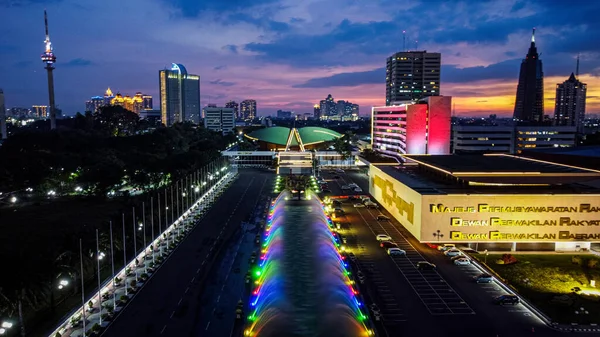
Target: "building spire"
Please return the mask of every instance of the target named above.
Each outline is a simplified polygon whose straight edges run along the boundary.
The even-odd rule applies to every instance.
[[[403,30],[403,50],[405,53],[406,49],[406,32],[407,31]]]
[[[536,30],[535,26],[532,30],[532,34],[531,41],[533,43],[535,43],[535,30]]]
[[[580,55],[578,52],[577,56],[576,67],[576,71],[575,75],[578,80],[579,74],[580,59]]]

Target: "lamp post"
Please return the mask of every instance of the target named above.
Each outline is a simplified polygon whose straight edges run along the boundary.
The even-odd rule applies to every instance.
[[[443,239],[444,234],[442,234],[440,230],[436,230],[435,234],[434,232],[433,235],[433,236],[437,238],[438,242],[439,242],[442,237]]]
[[[158,203],[158,211],[159,229],[159,235],[158,233],[159,239],[159,245],[160,255],[162,258],[163,253],[162,244],[162,237],[161,239],[162,231],[162,226],[161,224],[162,220],[161,213],[160,194],[157,195]]]
[[[168,201],[167,190],[165,187],[165,233],[166,237],[167,251],[169,248],[169,237],[170,233],[168,232],[169,228],[168,221],[168,211],[169,209],[167,205]],[[171,212],[173,211],[171,208]]]
[[[143,213],[142,219],[143,229],[143,244],[144,250],[146,246],[147,248],[146,241],[146,234],[145,215],[145,202],[142,203]],[[146,251],[143,258],[145,260],[143,261],[144,267],[144,273],[147,273],[146,261],[146,256],[147,252]]]
[[[83,333],[83,336],[86,336],[86,330],[85,299],[84,283],[83,266],[83,255],[82,244],[82,240],[80,237],[79,241],[80,255],[80,268],[81,288],[82,310]]]
[[[133,209],[132,218],[132,222],[133,232],[132,232],[134,247],[134,268],[136,284],[138,282],[137,265],[137,247],[136,240],[137,242],[136,227],[135,207],[134,205]]]
[[[126,249],[126,243],[125,222],[125,216],[123,212],[122,214],[122,222],[123,240],[122,244],[123,250],[124,266],[125,270],[125,274],[123,282],[125,290],[125,296],[129,295],[128,294],[127,283],[127,270]]]
[[[102,308],[101,287],[100,266],[100,261],[102,258],[100,254],[99,245],[99,232],[97,228],[96,230],[96,244],[97,252],[96,250],[97,264],[97,270],[98,292],[98,298],[99,320],[99,324],[102,325]]]
[[[112,274],[112,282],[113,302],[113,312],[116,308],[116,293],[115,276],[114,257],[113,240],[112,221],[110,221],[110,238],[111,254]]]

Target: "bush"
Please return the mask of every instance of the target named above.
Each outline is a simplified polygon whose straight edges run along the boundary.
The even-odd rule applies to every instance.
[[[61,337],[62,335],[58,332],[53,336],[56,337]]]
[[[598,260],[593,258],[587,261],[587,267],[591,269],[595,269],[598,263]]]
[[[133,280],[130,282],[130,286],[133,288],[135,288],[137,284],[137,281],[135,280]]]
[[[120,284],[122,280],[120,279],[122,278],[116,277],[115,277],[114,281],[116,284]]]
[[[120,297],[120,301],[123,302],[127,302],[129,299],[129,297],[125,295],[123,295]]]
[[[142,279],[148,279],[149,277],[150,276],[146,273],[142,273],[141,276]]]
[[[97,323],[96,323],[92,326],[91,330],[92,328],[92,331],[97,332],[101,329],[101,326]]]
[[[571,260],[573,264],[580,265],[581,267],[582,263],[582,260],[580,256],[572,256]]]

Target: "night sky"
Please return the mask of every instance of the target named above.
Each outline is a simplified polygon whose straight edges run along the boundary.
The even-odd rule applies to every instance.
[[[545,71],[545,113],[553,113],[555,84],[565,80],[575,69],[577,52],[581,54],[580,79],[588,84],[587,113],[600,113],[600,19],[600,1],[578,0],[413,1],[385,0],[115,0],[0,0],[0,88],[4,89],[7,107],[47,104],[47,79],[40,57],[44,47],[43,8],[48,10],[51,39],[57,59],[55,74],[56,101],[67,115],[84,110],[89,96],[102,95],[108,86],[115,92],[132,95],[138,91],[154,96],[154,107],[158,108],[158,70],[169,66],[172,62],[184,64],[190,73],[201,75],[201,105],[251,98],[258,100],[259,114],[266,115],[280,109],[293,110],[300,113],[312,112],[312,105],[329,95],[361,104],[361,114],[366,115],[372,106],[385,103],[385,59],[393,53],[402,50],[402,31],[406,30],[407,48],[414,49],[416,39],[419,49],[442,53],[442,71],[441,94],[454,96],[457,115],[512,115],[520,62],[529,47],[532,27],[536,27],[536,41]]]

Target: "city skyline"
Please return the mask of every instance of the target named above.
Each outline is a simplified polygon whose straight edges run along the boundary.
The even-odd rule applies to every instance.
[[[374,3],[363,1],[309,1],[299,4],[288,0],[264,1],[252,5],[239,1],[227,4],[210,0],[199,4],[181,0],[172,5],[162,1],[131,2],[126,6],[146,10],[144,18],[123,17],[123,27],[108,27],[102,24],[117,12],[125,14],[123,4],[111,1],[81,5],[68,0],[57,1],[15,2],[0,5],[8,15],[0,24],[0,50],[4,51],[0,69],[11,82],[2,83],[8,107],[47,104],[47,91],[43,68],[39,63],[39,49],[43,27],[42,16],[45,5],[52,20],[52,45],[61,57],[56,64],[55,81],[57,106],[67,114],[82,111],[81,102],[110,85],[117,86],[122,93],[139,91],[159,97],[155,72],[176,61],[202,77],[202,107],[210,101],[221,105],[230,100],[241,101],[250,96],[258,101],[260,115],[273,114],[279,109],[311,112],[315,102],[330,92],[335,97],[343,97],[364,107],[363,116],[370,106],[385,105],[385,59],[402,50],[402,30],[406,30],[406,49],[417,49],[442,53],[441,95],[453,96],[457,116],[498,114],[501,118],[512,116],[521,60],[528,47],[532,27],[537,27],[536,44],[544,60],[545,114],[553,116],[555,84],[564,82],[575,68],[577,54],[581,53],[580,80],[588,84],[587,113],[600,112],[600,89],[598,48],[593,42],[600,33],[600,28],[592,14],[600,8],[599,4],[585,3],[576,6],[538,1],[520,2],[516,1],[460,2],[454,7],[431,1],[424,2]],[[422,14],[413,17],[401,15],[406,8]],[[327,52],[313,46],[329,43]]]

